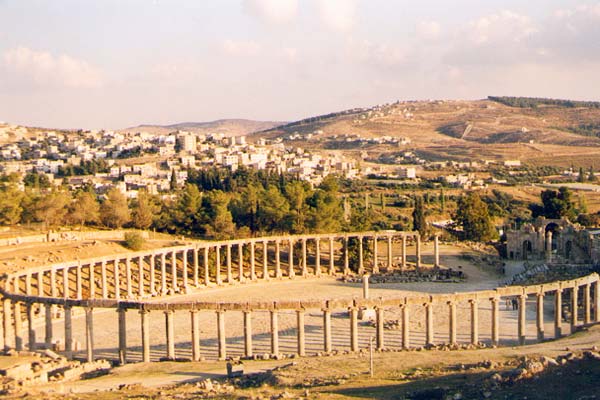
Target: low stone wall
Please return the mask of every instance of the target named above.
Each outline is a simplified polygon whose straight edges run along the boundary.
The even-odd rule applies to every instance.
[[[109,231],[67,231],[49,232],[45,234],[24,235],[0,239],[0,246],[8,246],[21,244],[34,243],[73,241],[96,240],[108,240],[110,239],[123,240],[125,233],[130,232],[135,230],[113,230]],[[150,233],[146,231],[138,231],[146,238],[150,238]]]

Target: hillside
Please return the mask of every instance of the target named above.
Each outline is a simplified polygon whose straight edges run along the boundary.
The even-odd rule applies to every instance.
[[[472,101],[429,101],[399,102],[366,109],[354,109],[311,118],[281,126],[261,133],[264,137],[300,140],[297,135],[313,134],[302,145],[308,147],[342,148],[348,152],[354,148],[348,144],[349,139],[357,135],[364,139],[370,139],[388,136],[395,138],[409,138],[410,144],[402,146],[362,143],[353,150],[377,153],[412,149],[428,159],[451,159],[462,160],[485,159],[520,159],[542,164],[552,161],[563,164],[572,161],[575,154],[579,155],[578,161],[589,163],[600,162],[600,156],[597,151],[600,146],[600,110],[594,103],[560,102],[545,104],[534,107],[517,107],[490,100]]]
[[[121,131],[145,131],[155,133],[162,133],[166,134],[178,130],[195,132],[200,133],[221,133],[230,136],[245,135],[260,131],[271,129],[280,125],[285,124],[285,122],[267,121],[258,121],[243,119],[222,119],[208,122],[185,122],[167,125],[140,125],[135,127],[127,128]]]

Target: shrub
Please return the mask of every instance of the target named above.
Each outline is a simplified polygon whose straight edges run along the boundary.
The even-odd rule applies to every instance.
[[[135,251],[140,250],[145,242],[145,240],[142,235],[138,232],[129,232],[125,234],[124,239],[124,246],[127,248]]]

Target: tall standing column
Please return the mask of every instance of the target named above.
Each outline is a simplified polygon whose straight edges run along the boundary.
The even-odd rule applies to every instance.
[[[178,292],[178,283],[177,262],[177,256],[175,251],[172,251],[171,256],[171,287],[172,293],[174,293]]]
[[[44,278],[44,271],[41,271],[37,273],[37,292],[38,296],[43,297],[44,295],[44,286],[43,282]]]
[[[77,299],[81,299],[83,298],[82,287],[82,267],[81,262],[79,262],[76,268],[76,297]]]
[[[28,343],[29,351],[36,351],[36,334],[34,324],[35,320],[34,319],[34,304],[29,302],[26,306],[27,319],[28,323]]]
[[[544,340],[544,334],[545,336],[544,329],[544,292],[538,293],[536,298],[537,302],[536,313],[536,317],[537,337],[539,341]]]
[[[226,263],[227,277],[227,281],[228,285],[233,283],[232,270],[232,251],[231,253],[232,246],[231,244],[227,244],[226,249]]]
[[[57,269],[53,268],[50,271],[50,293],[51,297],[58,297],[57,282],[57,275],[56,270]]]
[[[562,289],[560,288],[556,290],[554,300],[554,331],[555,339],[562,337]]]
[[[477,299],[468,300],[470,304],[471,318],[471,344],[476,345],[479,343],[479,333],[478,310],[478,303]]]
[[[191,324],[191,335],[192,357],[192,361],[199,361],[201,357],[200,356],[200,330],[198,314],[198,310],[190,310]]]
[[[142,347],[142,358],[143,362],[150,362],[150,332],[149,319],[148,317],[149,311],[143,308],[138,312],[140,312],[141,320]]]
[[[331,353],[332,349],[331,325],[331,313],[330,309],[326,308],[322,310],[323,312],[323,323],[324,327],[323,331],[324,335],[324,353]]]
[[[373,273],[377,273],[379,272],[378,257],[378,239],[377,235],[373,235],[373,256],[372,271]]]
[[[449,344],[453,345],[457,344],[457,324],[456,305],[456,301],[452,300],[447,303],[449,308]]]
[[[144,258],[143,256],[139,256],[138,261],[138,293],[140,297],[141,298],[145,297],[145,287],[144,289],[145,283],[144,262]]]
[[[51,348],[53,339],[53,335],[52,314],[53,308],[51,304],[44,304],[45,314],[45,344],[46,348]],[[6,314],[6,306],[4,311]],[[5,331],[6,333],[6,326]]]
[[[440,261],[439,242],[439,235],[436,234],[434,237],[434,265],[435,267],[439,267],[440,265]]]
[[[204,283],[207,288],[210,284],[210,280],[209,261],[209,248],[208,246],[203,249],[203,257],[204,277]]]
[[[221,246],[217,245],[215,248],[216,268],[215,267],[216,275],[216,281],[217,285],[222,285],[221,268]]]
[[[252,330],[252,319],[251,310],[243,310],[244,334],[244,355],[249,358],[253,356]]]
[[[384,308],[381,306],[376,307],[376,346],[378,350],[384,350]]]
[[[553,235],[552,231],[548,231],[546,234],[546,261],[549,262],[551,261],[552,255],[552,235]]]
[[[25,276],[25,294],[29,296],[31,296],[32,292],[32,277],[31,273],[27,272]]]
[[[293,239],[290,238],[288,242],[289,244],[289,248],[288,246],[289,251],[288,256],[288,277],[292,278],[295,276],[294,263],[294,243]]]
[[[349,307],[350,323],[350,343],[351,351],[357,352],[359,348],[358,343],[358,311],[357,307]]]
[[[104,259],[101,263],[101,277],[102,293],[102,297],[105,299],[109,298],[108,297],[108,290],[107,275],[106,262]]]
[[[302,238],[302,274],[303,278],[308,276],[307,262],[307,240],[306,238]]]
[[[96,289],[95,274],[95,262],[90,262],[89,267],[88,265],[89,271],[89,283],[88,281],[89,287],[89,297],[93,299],[94,298],[95,298]]]
[[[6,352],[11,348],[14,343],[11,337],[11,330],[12,326],[11,315],[12,313],[11,308],[11,300],[7,298],[3,298],[3,334],[4,348]],[[46,306],[47,316],[48,314],[48,310],[51,307],[48,303]]]
[[[410,348],[410,321],[408,304],[401,304],[402,322],[402,346],[405,350]]]
[[[304,325],[305,317],[305,312],[302,308],[296,311],[297,321],[297,351],[299,356],[305,356],[305,329]]]
[[[199,279],[199,253],[198,255],[199,250],[196,246],[193,250],[193,284],[196,289],[200,286]]]
[[[519,296],[518,317],[518,330],[519,344],[525,344],[526,336],[526,308],[527,296],[528,295],[524,294]]]
[[[161,262],[160,260],[161,266],[161,295],[163,296],[167,294],[168,292],[167,286],[166,259],[166,254],[162,252],[161,257]]]
[[[578,324],[578,291],[579,287],[576,283],[575,285],[572,289],[571,304],[571,333],[573,333]]]
[[[175,354],[174,331],[174,325],[173,321],[174,311],[172,310],[164,310],[165,318],[166,345],[166,355],[167,359],[171,360],[175,360]]]
[[[402,256],[401,265],[403,269],[406,268],[407,262],[407,254],[406,250],[407,246],[407,239],[406,234],[403,234],[402,237],[402,253],[401,258]]]
[[[64,267],[62,271],[63,271],[63,296],[64,298],[68,298],[70,297],[69,278],[69,267]]]
[[[277,278],[281,278],[282,276],[281,268],[280,253],[280,241],[278,238],[275,243],[276,247],[275,252],[275,261],[276,265],[274,266],[276,267],[275,276]]]
[[[132,274],[131,267],[131,259],[127,256],[126,263],[126,278],[127,298],[130,298],[129,299],[133,298]]]
[[[261,277],[265,280],[269,280],[268,264],[268,243],[265,239],[265,241],[263,241],[263,277]]]
[[[64,305],[64,326],[65,348],[66,358],[71,359],[73,355],[73,347],[72,324],[72,307],[69,305]]]
[[[271,354],[275,356],[279,355],[279,343],[278,320],[278,310],[270,310],[270,319],[271,327],[270,325],[271,333]]]
[[[117,308],[118,318],[118,331],[119,353],[119,364],[124,366],[127,362],[127,348],[126,325],[126,309],[122,308]]]
[[[586,325],[591,323],[591,298],[590,287],[590,283],[588,283],[584,285],[584,322]]]
[[[224,315],[225,311],[223,310],[216,310],[217,317],[218,339],[218,360],[225,360],[227,357],[226,344],[225,321]]]
[[[429,302],[424,304],[425,308],[426,324],[426,345],[430,346],[434,345],[434,336],[433,313],[433,305],[430,300]]]
[[[188,261],[189,249],[184,249],[182,253],[182,281],[183,289],[184,293],[189,293],[188,276]]]
[[[156,290],[156,256],[157,255],[154,254],[150,255],[149,275],[149,287],[150,295],[155,297],[157,293]]]
[[[359,251],[359,260],[358,273],[360,274],[364,274],[364,266],[363,247],[363,237],[361,236],[358,237]]]
[[[492,345],[498,346],[499,342],[499,303],[500,299],[495,297],[490,299],[492,308],[492,330],[491,335]]]
[[[391,235],[387,237],[387,262],[388,270],[392,270],[393,266],[393,238]]]
[[[349,266],[349,240],[348,236],[344,236],[344,274],[348,276],[351,272]]]
[[[334,237],[330,237],[329,240],[329,274],[331,275],[335,275],[335,263],[334,242]]]
[[[415,236],[416,244],[416,267],[417,269],[420,268],[421,264],[421,239],[420,234],[416,234]]]
[[[22,322],[21,307],[21,303],[17,301],[13,301],[14,324],[15,344],[15,349],[18,351],[22,351],[24,346],[22,334]]]
[[[316,249],[315,258],[315,275],[320,277],[321,273],[321,261],[320,244],[320,240],[319,238],[315,238],[315,251]]]
[[[119,300],[121,296],[120,279],[120,274],[119,259],[115,259],[114,262],[113,267],[114,289],[115,295],[115,299]]]
[[[600,322],[600,279],[594,283],[594,314],[595,322]]]
[[[252,241],[249,243],[250,249],[250,279],[253,281],[257,279],[256,273],[255,258],[255,243],[256,242]]]
[[[239,270],[238,277],[239,282],[242,283],[245,281],[244,270],[243,249],[244,244],[241,241],[238,245],[238,266]]]
[[[93,310],[90,306],[85,308],[86,332],[86,346],[87,362],[94,362],[94,346],[93,323]]]

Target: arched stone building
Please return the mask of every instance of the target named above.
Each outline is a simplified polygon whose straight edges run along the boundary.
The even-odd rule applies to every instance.
[[[578,224],[574,224],[566,219],[547,219],[541,216],[532,223],[525,224],[518,230],[507,231],[507,258],[518,260],[543,260],[556,263],[598,263],[598,253],[593,251],[594,242],[600,238],[599,232],[588,230]]]

